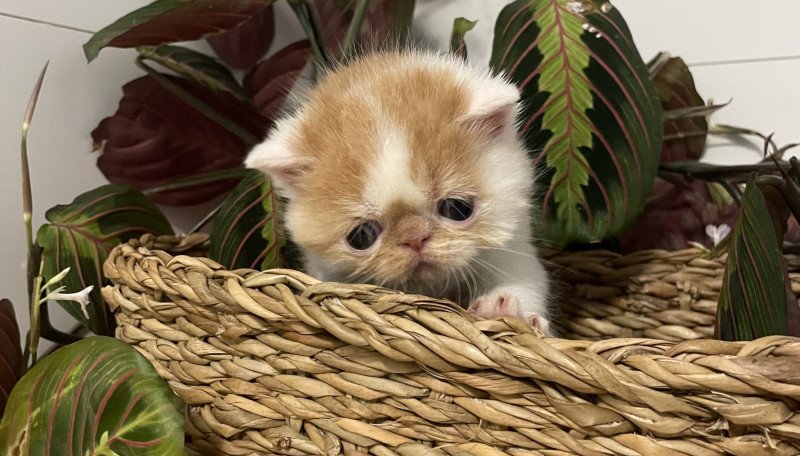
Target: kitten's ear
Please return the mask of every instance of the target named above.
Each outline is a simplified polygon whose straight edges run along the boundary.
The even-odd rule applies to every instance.
[[[311,163],[309,158],[300,156],[294,149],[291,139],[295,132],[296,119],[285,119],[278,122],[276,126],[264,141],[253,148],[245,159],[244,163],[247,168],[256,169],[269,176],[273,184],[286,197],[293,197],[304,174],[309,170]]]
[[[495,138],[508,131],[513,131],[517,113],[520,96],[519,89],[514,85],[498,77],[492,78],[473,83],[471,89],[471,99],[466,113],[459,120],[471,128],[474,128],[486,134],[491,138]]]

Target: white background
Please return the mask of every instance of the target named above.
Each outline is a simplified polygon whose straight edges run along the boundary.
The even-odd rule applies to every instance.
[[[96,167],[89,134],[99,121],[115,111],[123,84],[141,74],[133,63],[133,51],[112,49],[102,51],[99,58],[87,66],[81,47],[92,33],[122,15],[149,2],[133,0],[0,0],[0,109],[0,216],[0,295],[14,301],[23,334],[28,328],[28,318],[24,264],[26,252],[21,215],[19,144],[21,122],[31,88],[45,61],[51,62],[29,137],[34,200],[34,228],[41,224],[46,209],[60,203],[67,203],[80,193],[106,182]],[[689,64],[701,96],[720,102],[732,100],[730,105],[714,115],[713,121],[749,127],[766,133],[774,132],[777,143],[800,142],[800,3],[796,0],[673,0],[669,1],[619,0],[613,2],[626,19],[642,56],[647,61],[661,49],[680,56]],[[418,0],[416,27],[442,43],[446,42],[454,16],[480,20],[468,39],[471,58],[487,57],[495,16],[504,2],[497,0]],[[711,141],[705,159],[716,162],[737,162],[758,161],[758,156],[741,144],[718,138]],[[277,17],[278,35],[272,51],[298,38],[299,30],[286,6],[279,0]],[[179,230],[189,229],[201,209],[167,210]],[[70,329],[70,318],[57,311],[57,327]]]

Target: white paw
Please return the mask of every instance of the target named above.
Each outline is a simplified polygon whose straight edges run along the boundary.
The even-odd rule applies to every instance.
[[[467,309],[470,313],[487,318],[493,318],[505,316],[517,317],[532,325],[548,336],[553,336],[547,316],[546,298],[531,287],[517,285],[498,287],[477,298]]]

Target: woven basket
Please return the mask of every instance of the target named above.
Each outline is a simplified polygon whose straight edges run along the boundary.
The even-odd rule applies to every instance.
[[[103,296],[117,317],[117,337],[135,346],[189,405],[186,422],[187,452],[191,455],[315,455],[350,454],[403,455],[722,455],[800,455],[800,338],[770,337],[750,342],[723,342],[710,339],[724,259],[707,259],[702,251],[645,252],[625,257],[603,251],[547,255],[561,281],[564,329],[569,339],[543,339],[518,319],[481,320],[445,302],[370,286],[323,283],[293,270],[228,270],[202,256],[207,246],[206,235],[181,238],[145,236],[113,249],[103,269],[113,285],[103,288]],[[792,288],[800,292],[800,275],[791,273]],[[797,271],[798,259],[789,257],[791,271]]]

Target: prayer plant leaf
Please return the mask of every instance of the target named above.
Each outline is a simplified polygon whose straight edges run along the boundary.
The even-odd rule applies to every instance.
[[[215,91],[199,83],[175,76],[161,75],[164,79],[202,102],[219,117],[223,117],[243,130],[253,138],[252,144],[183,100],[151,75],[146,75],[123,85],[123,96],[115,113],[101,121],[92,132],[95,150],[103,149],[97,160],[97,166],[109,181],[116,184],[130,185],[140,191],[144,191],[203,174],[239,167],[251,146],[261,138],[268,126],[268,121],[259,114],[252,102],[239,100],[228,92]],[[151,199],[158,203],[173,205],[197,204],[214,198],[234,187],[239,179],[231,179],[151,194]]]
[[[90,63],[104,47],[116,47],[125,48],[195,40],[206,36],[235,28],[240,24],[258,15],[275,0],[157,0],[126,15],[94,34],[83,47],[86,58]]]
[[[11,455],[106,455],[129,456],[183,454],[184,438],[184,404],[158,375],[151,363],[132,346],[113,338],[96,336],[63,347],[44,358],[26,373],[14,389],[9,400],[7,412],[0,423],[0,453]]]
[[[105,185],[80,195],[70,204],[56,206],[47,211],[45,216],[48,222],[42,225],[37,232],[37,244],[43,248],[45,282],[69,266],[70,271],[61,283],[69,293],[79,292],[89,286],[95,286],[90,294],[91,302],[87,309],[89,318],[85,316],[79,303],[71,301],[58,301],[70,314],[96,334],[113,335],[113,327],[108,310],[101,298],[100,289],[103,284],[102,265],[111,249],[121,243],[145,233],[172,234],[172,230],[167,220],[157,207],[145,196],[127,186]]]
[[[259,111],[265,118],[274,120],[284,103],[289,93],[303,72],[306,66],[313,56],[309,41],[303,40],[288,45],[270,57],[258,63],[245,77],[243,82],[244,90],[254,101]]]
[[[230,269],[242,268],[267,269],[285,266],[280,250],[286,244],[280,230],[278,213],[279,203],[278,197],[273,190],[267,177],[256,170],[252,170],[224,200],[219,211],[212,220],[213,226],[210,236],[210,248],[209,257]]]
[[[156,62],[180,75],[184,76],[216,91],[224,91],[230,93],[240,100],[249,100],[241,87],[227,68],[212,57],[184,47],[169,45],[155,46],[144,46],[137,49],[140,55],[145,58]]]
[[[0,416],[2,416],[9,396],[14,386],[20,378],[22,367],[22,356],[19,329],[13,305],[9,299],[0,299]]]
[[[788,321],[790,314],[797,318],[797,300],[788,286],[789,281],[781,247],[781,241],[788,216],[788,212],[778,190],[766,186],[763,190],[751,182],[747,185],[742,198],[740,217],[733,231],[717,310],[716,337],[725,340],[750,340],[771,335],[786,335],[791,327],[796,328],[796,321],[790,325]]]
[[[520,122],[520,132],[530,150],[533,164],[542,171],[537,206],[542,208],[543,218],[541,237],[555,245],[603,240],[617,235],[637,217],[647,200],[656,175],[662,136],[662,115],[653,83],[634,45],[628,28],[621,15],[607,3],[559,0],[519,0],[511,3],[502,10],[496,22],[491,65],[495,71],[504,73],[521,88],[523,105]]]
[[[697,91],[690,71],[682,59],[678,57],[672,57],[664,53],[660,53],[648,64],[662,108],[665,112],[664,129],[664,137],[661,154],[661,164],[681,160],[698,160],[703,153],[708,132],[708,124],[704,115],[699,115],[666,119],[666,113],[689,108],[706,108],[704,101]]]
[[[240,69],[250,69],[266,53],[273,41],[275,33],[275,18],[273,5],[270,5],[257,15],[242,23],[235,28],[222,33],[208,36],[206,39],[218,57],[230,67]]]
[[[466,33],[472,30],[478,22],[476,21],[471,21],[461,17],[454,19],[453,29],[451,33],[450,46],[450,52],[467,61],[468,54],[465,39]]]

